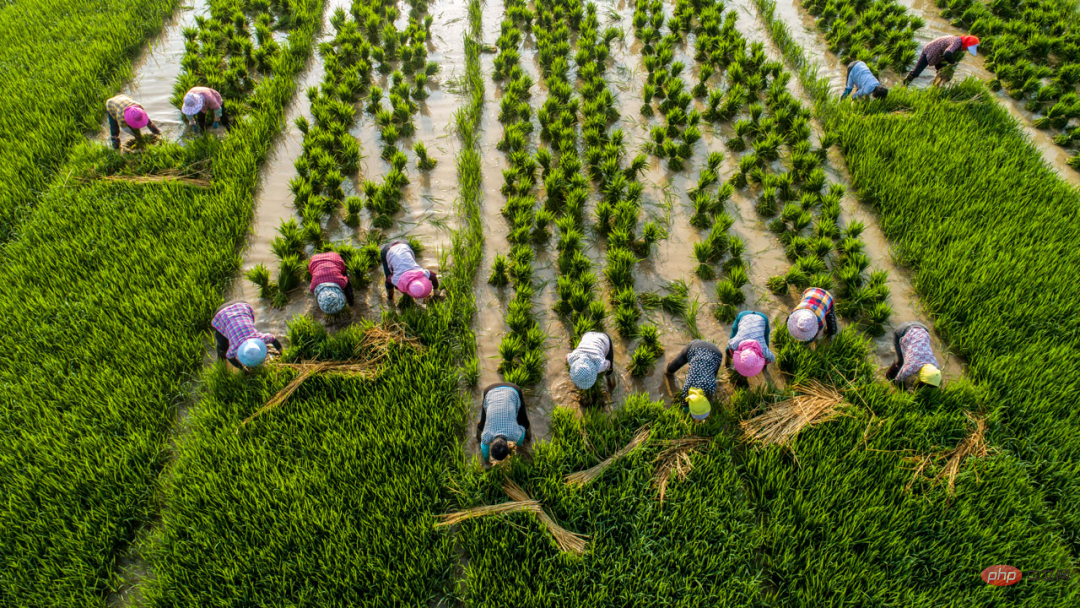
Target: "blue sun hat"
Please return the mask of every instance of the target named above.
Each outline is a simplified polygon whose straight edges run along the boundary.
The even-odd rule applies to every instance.
[[[315,293],[317,302],[320,309],[327,314],[337,314],[346,306],[346,298],[341,287],[334,283],[322,283],[316,286]]]
[[[600,364],[592,358],[585,356],[581,356],[576,358],[570,365],[570,375],[573,382],[576,387],[582,390],[586,390],[591,388],[595,385],[599,371]]]
[[[237,358],[243,366],[250,368],[260,366],[265,360],[267,356],[267,347],[264,341],[259,338],[249,338],[241,343],[237,351]]]

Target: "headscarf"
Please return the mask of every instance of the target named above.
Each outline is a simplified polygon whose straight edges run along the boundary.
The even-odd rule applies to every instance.
[[[751,340],[745,340],[739,346],[732,355],[733,365],[736,371],[745,378],[753,377],[759,374],[764,368],[766,363],[761,346],[757,341]]]
[[[259,338],[250,338],[242,342],[237,352],[237,359],[246,367],[256,367],[260,365],[265,361],[267,354],[267,347],[264,341]]]
[[[921,367],[918,373],[919,381],[930,386],[939,387],[942,380],[942,376],[940,370],[935,366],[931,364],[926,364]]]
[[[600,363],[588,355],[583,354],[573,359],[570,365],[570,375],[572,380],[576,387],[582,390],[586,390],[591,388],[595,385],[599,371]]]
[[[397,286],[400,291],[416,299],[423,299],[430,296],[432,292],[432,285],[424,270],[420,269],[415,269],[405,272]]]
[[[966,49],[973,55],[977,55],[977,46],[980,41],[978,37],[968,35],[961,37],[962,48]]]
[[[133,105],[125,108],[123,115],[125,123],[131,128],[136,129],[140,129],[147,126],[149,119],[147,114],[144,109],[138,106]]]
[[[691,388],[686,398],[688,409],[691,416],[694,420],[701,421],[707,419],[711,412],[711,404],[708,399],[700,388]]]
[[[798,309],[790,314],[787,321],[787,325],[789,332],[793,338],[800,342],[808,342],[812,340],[817,336],[819,329],[819,322],[817,317],[812,310],[805,309]]]
[[[325,314],[337,314],[346,306],[346,298],[342,289],[336,283],[322,283],[316,286],[315,291],[316,299],[319,307]]]
[[[181,110],[184,115],[193,116],[199,113],[203,109],[204,103],[204,99],[201,94],[189,92],[184,96],[182,110]]]

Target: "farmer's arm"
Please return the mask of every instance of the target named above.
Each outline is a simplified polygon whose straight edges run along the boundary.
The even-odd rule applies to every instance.
[[[947,48],[943,54],[943,58],[949,63],[958,64],[963,55],[958,53],[962,50],[962,39],[959,37],[955,37],[955,39]]]
[[[354,293],[353,288],[351,282],[348,282],[345,287],[344,292],[347,302],[349,306],[354,306]]]
[[[429,270],[429,279],[432,285],[432,289],[439,289],[439,282],[437,273],[433,270]]]
[[[846,87],[843,92],[841,96],[841,100],[845,99],[849,94],[851,94],[854,88],[854,81],[852,71],[849,71],[847,78]]]
[[[673,374],[683,367],[687,361],[687,355],[691,345],[689,343],[667,366],[666,373]]]
[[[161,133],[159,128],[152,120],[148,120],[147,126],[150,132],[155,135],[160,135]]]

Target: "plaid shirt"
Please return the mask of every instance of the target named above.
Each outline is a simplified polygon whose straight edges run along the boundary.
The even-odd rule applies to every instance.
[[[924,365],[928,364],[940,368],[938,361],[933,352],[930,336],[926,329],[916,326],[909,329],[900,339],[900,345],[904,363],[895,379],[900,382],[905,382],[910,378],[917,375]]]
[[[133,106],[142,108],[142,106],[133,99],[123,94],[112,97],[106,101],[106,105],[107,113],[120,125],[124,127],[130,128],[127,124],[124,118],[124,111],[128,108]]]
[[[274,335],[257,332],[254,323],[254,312],[251,306],[243,301],[222,308],[212,320],[212,327],[228,338],[229,346],[225,357],[231,359],[236,356],[239,345],[244,341],[250,338],[260,339],[268,345],[273,343],[276,339]]]
[[[825,325],[826,321],[826,316],[833,310],[834,302],[834,298],[828,291],[818,288],[810,288],[803,292],[801,302],[796,306],[795,310],[805,309],[813,312],[818,318],[819,329]]]
[[[524,438],[526,428],[518,424],[518,411],[521,406],[520,396],[514,388],[504,386],[492,389],[486,395],[483,406],[486,412],[485,425],[481,435],[481,447],[484,458],[488,458],[490,444],[500,435],[505,437],[508,441],[521,442]]]
[[[345,272],[346,268],[343,260],[337,252],[327,252],[313,255],[309,263],[309,271],[311,275],[311,280],[309,289],[312,293],[319,284],[332,283],[343,289],[348,285],[348,279]]]
[[[930,66],[937,66],[942,60],[945,52],[950,51],[954,53],[962,49],[962,39],[958,36],[943,36],[932,41],[925,46],[922,52]]]

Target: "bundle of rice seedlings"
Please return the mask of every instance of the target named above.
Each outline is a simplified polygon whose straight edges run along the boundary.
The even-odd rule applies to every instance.
[[[583,554],[587,546],[588,535],[571,532],[557,524],[547,511],[541,508],[537,517],[552,536],[561,551],[573,552],[579,555]],[[503,484],[503,490],[513,501],[526,503],[535,501],[519,486],[511,480],[505,480]]]
[[[663,503],[667,487],[673,476],[683,481],[693,469],[693,465],[689,457],[694,452],[703,450],[712,443],[712,439],[705,437],[684,437],[671,440],[666,440],[660,443],[666,446],[657,456],[654,461],[653,487],[658,490],[660,503]]]
[[[473,518],[495,515],[506,515],[519,512],[531,513],[539,517],[543,512],[538,502],[534,500],[505,502],[497,505],[487,505],[438,516],[440,521],[435,524],[435,528],[454,525]]]
[[[839,414],[837,407],[844,402],[843,395],[834,388],[813,380],[793,386],[795,395],[788,399],[768,407],[766,411],[750,419],[739,422],[748,440],[755,440],[764,445],[785,445],[807,426],[813,426],[830,420]]]
[[[609,457],[598,464],[584,471],[571,474],[566,477],[566,481],[569,485],[581,487],[594,480],[600,476],[606,468],[622,457],[632,452],[645,443],[648,439],[651,432],[647,424],[639,429],[632,440],[625,446]]]

